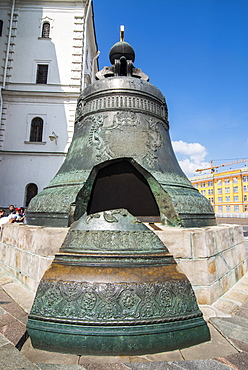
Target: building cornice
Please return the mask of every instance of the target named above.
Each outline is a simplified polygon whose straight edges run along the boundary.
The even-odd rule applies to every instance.
[[[67,154],[66,152],[62,152],[40,151],[16,151],[0,150],[0,155],[5,155],[3,154],[12,155],[21,155],[26,156],[24,155],[31,156],[29,155],[36,156],[41,156],[39,155],[46,156],[66,156]]]
[[[66,99],[77,99],[79,96],[79,92],[52,91],[40,91],[20,90],[5,89],[1,91],[4,96],[23,97],[32,97],[41,98],[39,97],[45,98],[49,98],[54,97]]]

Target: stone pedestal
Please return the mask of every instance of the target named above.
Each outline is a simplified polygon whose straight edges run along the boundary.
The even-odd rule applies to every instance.
[[[247,270],[244,241],[242,227],[235,225],[223,225],[204,228],[181,228],[169,227],[158,224],[153,225],[145,224],[149,227],[158,235],[172,254],[180,267],[189,279],[197,296],[198,304],[205,305],[210,305],[225,293],[244,275]],[[34,292],[35,292],[39,282],[63,242],[68,230],[67,228],[54,228],[13,224],[3,225],[0,247],[0,263],[2,267]]]
[[[225,224],[217,226],[202,228],[177,228],[164,226],[156,223],[155,227],[161,230],[153,230],[164,243],[168,249],[173,255],[176,261],[182,270],[189,279],[197,297],[198,304],[203,305],[210,305],[230,289],[245,273],[247,269],[244,240],[242,226]],[[152,228],[152,225],[146,225]]]
[[[0,266],[18,280],[34,292],[35,292],[42,276],[53,260],[55,254],[59,249],[65,238],[68,228],[53,228],[37,226],[32,226],[17,224],[5,224],[3,227],[0,245]]]

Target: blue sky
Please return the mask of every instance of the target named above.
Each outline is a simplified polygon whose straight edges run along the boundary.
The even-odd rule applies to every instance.
[[[178,159],[183,169],[188,176],[192,176],[196,168],[208,166],[208,161],[213,160],[216,165],[242,158],[248,158],[248,0],[159,0],[149,1],[139,0],[113,1],[93,0],[98,47],[101,53],[99,59],[100,68],[110,64],[108,57],[111,46],[119,40],[119,28],[122,23],[125,27],[125,40],[133,46],[136,54],[135,66],[141,69],[150,76],[150,82],[156,85],[166,97],[169,112],[170,130],[171,139]]]

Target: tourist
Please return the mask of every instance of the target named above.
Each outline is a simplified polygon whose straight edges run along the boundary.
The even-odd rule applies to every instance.
[[[14,222],[14,218],[12,222],[12,216],[13,218],[14,214],[10,214],[9,216],[4,216],[0,218],[0,229],[1,231],[1,226],[4,224],[11,222],[11,223]]]
[[[4,217],[5,211],[2,209],[0,209],[0,218]]]
[[[9,211],[8,216],[12,214],[15,214],[15,209],[14,205],[10,205],[9,207]]]
[[[22,207],[18,207],[17,209],[16,207],[16,213],[15,217],[16,215],[15,220],[17,222],[24,222],[25,216],[24,209]]]

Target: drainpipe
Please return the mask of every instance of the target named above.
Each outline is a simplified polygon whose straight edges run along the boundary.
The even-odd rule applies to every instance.
[[[100,53],[100,51],[97,51],[97,53],[93,59],[92,60],[92,68],[91,79],[91,83],[95,82],[94,81],[94,64],[95,60],[99,57]]]
[[[9,29],[8,40],[6,53],[6,57],[4,69],[3,80],[2,85],[0,88],[0,119],[1,121],[2,114],[3,102],[2,93],[2,89],[5,89],[6,85],[7,70],[9,55],[10,45],[11,39],[11,35],[13,20],[14,11],[15,7],[15,0],[12,0],[12,4],[10,20]]]
[[[86,54],[86,48],[87,24],[88,20],[89,12],[91,6],[92,0],[89,0],[88,4],[87,11],[85,18],[84,31],[84,36],[83,53],[83,62],[82,75],[81,90],[85,89],[84,88],[85,76],[85,70],[86,60],[85,62]]]

